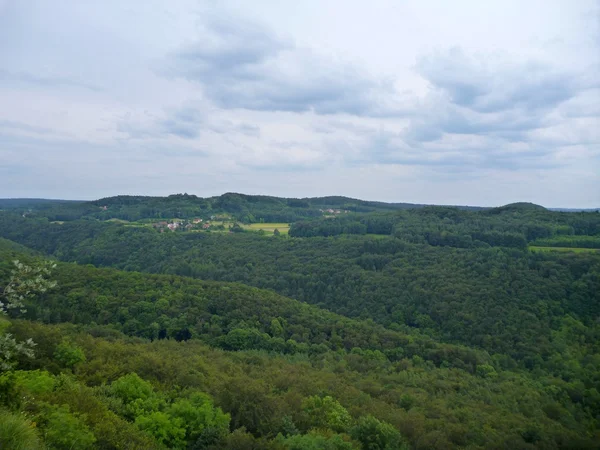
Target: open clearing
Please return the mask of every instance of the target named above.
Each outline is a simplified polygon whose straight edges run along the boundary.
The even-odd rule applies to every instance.
[[[278,229],[281,234],[287,234],[289,230],[290,226],[288,223],[253,223],[255,224],[243,225],[243,228],[250,230],[257,231],[262,229],[266,232],[273,233],[275,229]]]
[[[232,226],[236,223],[239,223],[242,228],[249,231],[257,231],[262,230],[266,233],[273,233],[275,229],[278,229],[281,234],[288,234],[290,224],[286,223],[262,223],[246,224],[242,224],[238,222],[230,221],[226,221],[214,220],[209,222],[213,226],[219,226],[221,225],[225,227],[225,232],[229,230],[227,229]],[[216,230],[210,230],[214,232],[219,232]]]

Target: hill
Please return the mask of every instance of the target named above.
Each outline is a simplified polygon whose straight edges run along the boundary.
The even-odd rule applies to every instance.
[[[310,198],[286,198],[258,195],[248,195],[236,193],[227,193],[220,196],[204,198],[186,194],[178,194],[162,197],[120,195],[86,202],[38,201],[34,199],[21,201],[6,200],[5,204],[12,209],[20,209],[29,212],[30,208],[36,217],[45,217],[53,221],[64,221],[91,218],[100,220],[117,219],[133,221],[146,219],[208,217],[220,214],[226,214],[243,223],[266,222],[289,222],[308,217],[322,217],[329,209],[336,213],[390,211],[423,207],[424,205],[405,203],[389,203],[361,200],[337,196]],[[478,209],[474,207],[459,207],[467,209]],[[4,201],[0,199],[0,209]]]
[[[420,333],[448,342],[479,347],[489,352],[508,355],[505,365],[540,366],[554,351],[553,334],[566,314],[592,328],[600,314],[600,255],[596,253],[583,254],[530,252],[521,247],[503,246],[513,234],[488,231],[489,241],[496,244],[464,246],[452,231],[453,226],[465,227],[464,214],[486,214],[443,209],[436,220],[447,226],[434,234],[428,230],[431,213],[424,209],[413,212],[410,220],[401,220],[402,234],[387,237],[355,235],[303,238],[268,238],[252,233],[160,233],[152,229],[89,221],[55,224],[24,218],[13,218],[4,222],[0,214],[0,234],[62,260],[135,271],[182,275],[219,281],[233,281],[273,290],[282,295],[306,302],[352,318],[371,319],[389,328]],[[596,215],[590,214],[591,220],[574,223],[583,229],[598,227]],[[537,233],[545,228],[532,223],[530,232]],[[559,218],[561,213],[543,212]],[[449,221],[449,213],[455,214],[455,221]],[[426,235],[410,233],[413,229]]]
[[[548,211],[548,209],[542,206],[533,203],[525,202],[516,202],[499,207],[495,208],[490,208],[488,211],[490,214],[508,212],[529,212]]]
[[[27,311],[9,309],[12,337],[0,329],[0,420],[28,430],[52,448],[73,448],[81,435],[86,448],[336,449],[561,448],[593,448],[599,437],[600,391],[600,214],[553,212],[528,203],[477,211],[435,206],[403,209],[338,212],[326,205],[348,199],[289,199],[232,194],[215,199],[123,197],[31,213],[0,211],[0,288],[4,303],[15,292],[23,292]],[[254,211],[259,217],[298,210],[287,235],[261,233],[250,227],[188,228],[189,220],[171,230],[148,218],[132,221],[103,218],[107,211],[165,216],[172,223],[184,207],[197,208],[230,225]],[[35,290],[47,274],[36,269],[42,256],[59,261],[51,276],[59,285],[42,293]],[[34,359],[30,357],[29,337],[37,343]],[[56,212],[73,220],[54,221]],[[320,215],[302,215],[311,209]],[[26,264],[15,267],[15,258]]]
[[[536,376],[526,370],[504,369],[498,360],[479,350],[439,343],[427,337],[387,330],[371,321],[351,320],[270,292],[237,284],[208,282],[168,275],[151,275],[60,263],[53,274],[60,286],[29,301],[29,318],[37,321],[13,320],[11,331],[19,341],[30,338],[37,342],[35,359],[19,358],[20,370],[0,375],[0,385],[4,388],[2,400],[36,421],[48,444],[61,448],[82,441],[101,448],[190,448],[235,449],[326,449],[506,447],[526,449],[532,446],[592,448],[597,437],[594,413],[599,406],[575,381],[568,382],[540,368]],[[581,324],[566,321],[560,332],[564,352],[581,351]],[[29,255],[15,255],[15,247],[0,242],[1,261],[17,256],[31,265],[36,263]],[[371,439],[384,443],[373,448]],[[65,322],[52,326],[41,322]],[[0,278],[5,284],[7,271]]]

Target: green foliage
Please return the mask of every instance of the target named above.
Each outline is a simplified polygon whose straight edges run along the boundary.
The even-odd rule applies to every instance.
[[[581,248],[600,249],[600,236],[572,235],[568,236],[555,236],[551,238],[547,238],[537,239],[530,244],[534,246],[551,247],[562,247]]]
[[[600,214],[518,210],[466,212],[441,207],[402,212],[400,224],[406,229],[397,237],[342,236],[334,238],[286,239],[265,239],[252,233],[226,234],[161,234],[149,229],[94,222],[51,224],[16,218],[19,226],[0,226],[0,232],[65,259],[135,270],[174,274],[225,281],[236,281],[273,290],[298,300],[319,305],[342,315],[364,319],[369,318],[389,328],[431,337],[449,343],[456,343],[484,349],[491,354],[505,354],[519,363],[549,349],[550,331],[554,318],[564,313],[576,315],[587,323],[600,312],[597,296],[600,289],[598,255],[542,254],[509,247],[477,246],[468,248],[428,245],[421,232],[430,221],[440,234],[455,226],[481,228],[482,233],[521,233],[529,239],[559,230],[568,224],[575,234],[598,228]],[[122,317],[92,318],[98,323],[110,322],[150,338],[166,337],[187,338],[186,327],[165,326],[158,330],[160,312],[141,328],[139,317],[126,317],[124,308]],[[31,316],[47,320],[90,321],[90,313],[81,311],[76,314],[65,308],[60,312],[31,310]],[[68,305],[77,307],[85,293],[65,287],[72,297]],[[289,333],[286,339],[302,342],[301,333]],[[263,333],[271,330],[247,324],[245,328],[256,328]],[[72,285],[65,274],[58,282]],[[369,348],[368,344],[355,343],[351,346]],[[134,299],[139,296],[131,290],[126,294]],[[86,304],[95,299],[90,291]],[[184,300],[173,292],[169,297]],[[368,219],[370,223],[379,220],[376,216]],[[147,310],[148,319],[155,313]]]
[[[8,369],[17,362],[22,370],[0,374],[0,403],[14,415],[35,418],[47,447],[264,449],[307,448],[533,448],[592,448],[599,439],[600,387],[600,261],[598,253],[530,253],[527,243],[592,245],[600,234],[599,213],[556,213],[526,203],[480,211],[433,207],[387,213],[401,206],[356,203],[340,198],[290,200],[229,194],[209,200],[185,195],[160,198],[118,197],[97,203],[53,204],[34,210],[38,217],[94,218],[60,224],[0,212],[0,234],[74,264],[59,263],[52,275],[58,282],[58,289],[22,291],[10,315],[27,306],[26,320],[13,320],[4,352],[10,354]],[[124,221],[142,217],[226,216],[229,222],[312,219],[292,226],[297,238],[269,239],[254,233],[159,233],[146,223],[124,224],[101,222],[119,214]],[[23,261],[23,267],[39,267],[30,251],[0,239],[0,286],[26,286],[31,273],[16,278],[13,260]],[[38,342],[35,360],[15,350],[23,338]],[[84,430],[88,442],[72,442],[75,428]],[[90,264],[126,270],[97,269]]]
[[[57,383],[55,377],[46,371],[36,370],[29,371],[14,371],[15,386],[23,392],[28,394],[39,395],[46,394],[53,391]],[[5,376],[0,376],[0,377],[7,377]]]
[[[217,443],[228,435],[230,416],[214,406],[211,398],[202,392],[190,391],[187,395],[181,394],[171,403],[159,392],[155,392],[153,387],[134,372],[115,380],[109,387],[107,392],[123,403],[112,404],[113,408],[125,417],[133,421],[138,428],[153,437],[157,442],[170,448],[179,449],[190,445],[194,448],[202,448]]]
[[[330,434],[326,436],[315,431],[314,431],[304,435],[298,435],[285,438],[279,437],[279,441],[284,444],[286,449],[291,450],[352,450],[358,448],[353,443],[346,440],[339,434]]]
[[[121,377],[113,382],[110,386],[109,392],[127,404],[137,400],[145,400],[149,398],[153,395],[153,388],[151,384],[141,378],[135,373],[131,373]]]
[[[337,432],[344,432],[348,430],[352,422],[352,418],[346,409],[336,400],[330,396],[321,397],[319,396],[312,396],[303,400],[302,405],[302,410],[305,415],[305,424],[310,428],[321,428],[330,429]]]
[[[27,265],[17,260],[13,260],[14,267],[11,271],[8,281],[4,286],[0,295],[0,333],[10,325],[2,316],[12,311],[26,312],[25,301],[30,300],[56,286],[56,282],[48,279],[56,264],[47,262],[32,266]],[[12,369],[15,365],[14,359],[19,356],[34,357],[33,348],[35,344],[30,338],[21,342],[16,341],[10,333],[2,333],[0,337],[0,372]]]
[[[8,210],[25,212],[32,217],[45,217],[52,221],[70,221],[80,219],[96,219],[103,220],[118,219],[130,221],[165,218],[188,218],[197,217],[208,218],[212,216],[229,215],[244,223],[255,222],[289,222],[307,217],[321,217],[326,209],[334,209],[366,212],[371,211],[388,211],[421,206],[401,203],[392,204],[364,201],[343,197],[328,197],[304,199],[289,199],[266,196],[248,195],[233,193],[227,193],[218,197],[202,198],[187,194],[177,194],[166,197],[126,196],[109,197],[91,202],[75,202],[39,200],[31,199],[17,200],[5,199],[0,201],[0,206]]]
[[[44,440],[50,448],[69,450],[83,450],[92,448],[96,440],[95,436],[80,417],[70,412],[68,406],[53,406],[48,405],[42,415],[39,416],[40,424],[43,429]]]
[[[155,394],[152,385],[141,378],[135,373],[131,373],[120,378],[113,382],[108,389],[108,393],[116,398],[120,402],[111,404],[113,409],[118,413],[131,420],[136,420],[137,417],[159,411],[165,405],[165,400],[159,396]]]
[[[56,282],[48,279],[51,274],[51,270],[55,268],[57,264],[47,262],[34,266],[30,266],[23,263],[18,260],[14,260],[13,263],[15,267],[11,272],[8,282],[4,287],[0,296],[0,314],[5,314],[9,311],[13,310],[17,310],[21,312],[26,312],[25,307],[25,301],[30,299],[51,289],[56,286]]]
[[[27,419],[21,414],[16,414],[0,409],[0,448],[14,450],[34,450],[43,449],[44,447],[40,439],[34,423]]]
[[[408,445],[405,443],[400,434],[392,425],[381,421],[371,415],[367,415],[360,418],[352,429],[351,434],[353,438],[360,442],[363,450],[397,450],[404,449],[408,450]]]
[[[186,432],[186,440],[190,442],[201,443],[206,446],[214,443],[220,440],[228,434],[229,430],[230,416],[226,414],[219,408],[214,407],[212,400],[205,394],[198,392],[192,392],[189,398],[182,398],[177,400],[170,405],[167,410],[170,416],[181,421],[184,424]]]
[[[268,439],[280,433],[289,436],[305,433],[313,426],[302,406],[303,398],[330,396],[359,419],[370,414],[394,427],[413,445],[423,445],[435,449],[462,447],[489,448],[500,442],[510,442],[511,449],[525,445],[521,432],[537,428],[546,446],[557,447],[560,442],[573,442],[575,447],[582,448],[594,441],[594,420],[581,403],[574,403],[571,398],[597,398],[582,385],[564,382],[548,375],[536,380],[526,373],[500,372],[497,377],[483,378],[458,369],[413,366],[409,360],[401,360],[396,363],[382,362],[365,373],[352,370],[348,361],[360,355],[332,351],[312,356],[272,354],[260,351],[227,352],[193,340],[184,343],[171,340],[145,341],[111,333],[95,338],[69,325],[53,326],[18,321],[13,325],[17,337],[26,332],[42,343],[54,339],[59,343],[64,336],[86,349],[87,361],[79,365],[76,372],[78,383],[97,385],[122,373],[134,373],[154,387],[147,399],[161,400],[134,412],[139,416],[147,416],[156,410],[171,416],[169,406],[181,400],[191,398],[193,392],[206,392],[223,411],[231,415],[231,429],[243,427],[252,434],[237,433],[235,440],[244,448],[268,448],[275,443]],[[120,415],[128,412],[112,406],[113,396],[105,397],[111,387],[86,388],[61,375],[56,387],[43,398],[50,402],[69,405],[72,411],[89,414],[88,423],[100,441],[99,429],[108,443],[118,439],[140,439],[135,429],[128,428],[101,405],[107,405]],[[53,360],[53,345],[46,351],[41,349],[34,363],[47,367]],[[214,444],[218,448],[236,448],[225,445],[230,441],[228,435]],[[469,430],[488,430],[478,434]],[[108,433],[118,426],[121,431]],[[208,431],[203,437],[215,436]],[[355,422],[350,422],[349,433]]]
[[[84,351],[79,347],[67,341],[63,341],[58,345],[54,354],[55,359],[62,365],[65,367],[72,368],[77,364],[85,361],[86,359]]]
[[[159,411],[155,411],[145,415],[137,416],[134,423],[142,430],[150,435],[160,444],[172,449],[179,449],[184,448],[185,438],[186,431],[182,420],[177,418],[172,418],[167,414]]]
[[[492,365],[486,364],[482,364],[484,365],[478,365],[476,371],[477,375],[485,378],[486,377],[493,377],[497,376],[497,373],[495,369]]]
[[[12,369],[16,364],[15,358],[19,356],[23,356],[31,358],[34,356],[33,348],[36,344],[29,338],[24,341],[17,341],[10,333],[0,334],[0,372]]]

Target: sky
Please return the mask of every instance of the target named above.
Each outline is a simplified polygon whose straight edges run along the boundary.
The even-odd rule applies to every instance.
[[[520,200],[551,207],[595,208],[600,206],[600,0],[483,1],[319,0],[206,0],[0,0],[0,197],[92,199],[121,194],[164,195],[184,192],[204,197],[230,192],[295,197],[341,195],[370,200],[438,204],[497,206]]]

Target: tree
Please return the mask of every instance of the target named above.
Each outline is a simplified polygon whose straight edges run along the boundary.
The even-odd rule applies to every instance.
[[[279,441],[285,444],[286,448],[290,450],[352,450],[356,448],[351,442],[346,442],[340,434],[332,434],[328,436],[321,435],[317,432],[311,432],[304,435],[296,435],[284,438],[280,435],[278,438]]]
[[[64,405],[60,406],[48,405],[44,414],[39,417],[43,425],[45,442],[51,446],[51,448],[70,450],[83,450],[91,448],[96,441],[95,436],[83,421],[78,417],[69,411],[68,406]]]
[[[310,428],[327,428],[339,432],[344,432],[349,428],[352,422],[352,418],[346,409],[336,400],[330,396],[326,396],[322,398],[319,396],[312,396],[305,399],[302,403],[302,409],[307,417],[307,421]]]
[[[73,344],[67,341],[63,341],[58,345],[54,354],[55,359],[63,365],[63,366],[71,368],[77,364],[85,361],[86,357],[84,351],[80,347]]]
[[[228,433],[229,429],[230,416],[224,413],[220,408],[214,407],[212,400],[206,395],[200,392],[195,392],[188,398],[181,398],[174,402],[168,409],[168,414],[172,417],[180,420],[186,430],[186,440],[193,442],[202,441],[205,445],[209,445],[222,438]]]
[[[6,314],[11,310],[17,310],[22,313],[26,312],[25,305],[25,301],[31,299],[40,294],[56,286],[58,282],[47,279],[51,274],[51,270],[55,268],[56,264],[48,262],[35,266],[29,266],[17,260],[13,261],[15,267],[11,272],[11,276],[0,297],[0,313]]]
[[[135,423],[140,429],[149,434],[161,444],[173,449],[179,449],[184,448],[186,430],[185,429],[181,419],[171,417],[165,413],[156,411],[149,414],[136,417]]]
[[[408,446],[404,442],[400,433],[390,424],[379,420],[370,414],[359,418],[356,424],[351,431],[352,437],[362,443],[362,449],[367,450],[393,450],[408,449]]]
[[[57,283],[48,279],[51,274],[51,270],[55,268],[56,264],[48,262],[35,266],[30,266],[17,260],[13,261],[15,267],[11,272],[9,281],[0,294],[0,334],[11,324],[1,316],[7,316],[11,310],[26,313],[25,302],[46,291],[55,287]],[[35,344],[31,338],[19,343],[8,333],[2,333],[0,337],[0,371],[10,370],[14,365],[14,356],[23,355],[30,358],[34,356],[33,349]]]

